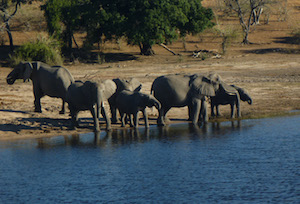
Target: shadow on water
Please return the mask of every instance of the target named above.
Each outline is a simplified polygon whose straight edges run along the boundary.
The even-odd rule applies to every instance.
[[[238,132],[242,129],[249,127],[250,125],[242,126],[242,121],[231,121],[229,122],[217,122],[199,126],[188,123],[178,124],[162,127],[152,126],[148,129],[143,127],[136,129],[131,128],[117,129],[110,131],[97,133],[75,134],[68,136],[62,136],[47,138],[42,138],[36,139],[37,143],[37,147],[42,149],[53,148],[62,146],[83,147],[97,147],[106,148],[132,144],[149,142],[153,140],[159,140],[175,142],[185,140],[207,140],[215,138],[223,138]]]

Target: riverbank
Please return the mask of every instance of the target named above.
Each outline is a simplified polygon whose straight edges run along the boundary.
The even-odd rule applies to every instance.
[[[146,93],[150,93],[150,88],[153,81],[158,76],[172,73],[189,74],[197,73],[206,74],[210,72],[215,72],[221,75],[224,81],[247,89],[253,99],[253,104],[249,106],[246,102],[241,104],[242,118],[259,118],[287,114],[295,110],[300,110],[300,61],[299,54],[287,54],[274,52],[261,55],[253,53],[223,57],[219,59],[208,59],[204,61],[187,56],[182,60],[178,60],[180,56],[170,56],[169,52],[158,56],[148,57],[140,57],[136,60],[131,60],[101,64],[75,64],[65,65],[70,71],[76,80],[86,80],[101,81],[105,79],[110,79],[118,77],[123,78],[127,78],[136,77],[143,85],[142,92]],[[79,134],[92,131],[93,125],[91,116],[88,111],[78,114],[81,120],[80,124],[85,127],[75,130],[69,130],[70,125],[69,114],[60,115],[58,113],[61,107],[61,100],[53,98],[47,97],[42,98],[42,109],[43,113],[37,113],[33,112],[33,96],[31,83],[24,83],[20,80],[13,85],[6,84],[5,78],[11,70],[10,68],[0,68],[0,113],[0,140],[6,140],[65,135]],[[172,123],[185,122],[187,118],[187,108],[172,108],[168,114]],[[229,116],[230,106],[222,106],[220,110],[224,117],[217,119],[221,121],[230,120]],[[157,111],[148,109],[149,116],[151,125],[156,125]],[[114,128],[121,128],[120,123],[112,126]],[[101,129],[105,128],[104,121],[101,121]],[[140,125],[143,125],[143,120],[140,120]]]

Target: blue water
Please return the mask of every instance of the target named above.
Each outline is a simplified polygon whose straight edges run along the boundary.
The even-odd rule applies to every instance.
[[[110,133],[103,132],[99,135],[89,134],[15,141],[11,142],[0,142],[0,203],[151,203],[300,203],[300,116],[276,118],[216,123],[210,123],[204,127],[194,127],[187,124],[173,125],[166,128],[159,128],[153,125],[147,132],[143,127],[136,131],[130,129],[116,130]]]

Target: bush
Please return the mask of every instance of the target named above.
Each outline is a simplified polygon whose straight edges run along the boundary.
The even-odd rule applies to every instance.
[[[35,40],[34,41],[25,43],[15,50],[14,54],[11,58],[11,63],[14,65],[18,64],[21,61],[40,61],[46,63],[50,65],[61,65],[63,62],[60,49],[61,47],[59,42],[51,38],[41,37],[40,37]]]

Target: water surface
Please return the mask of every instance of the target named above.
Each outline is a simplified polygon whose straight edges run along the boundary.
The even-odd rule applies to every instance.
[[[166,128],[151,127],[148,131],[142,128],[135,131],[131,129],[115,130],[109,133],[103,132],[99,135],[89,134],[25,140],[9,142],[0,142],[0,203],[106,203],[110,202],[123,203],[248,203],[298,203],[300,199],[300,116],[216,123],[210,123],[204,127],[195,127],[187,124],[173,125]]]

